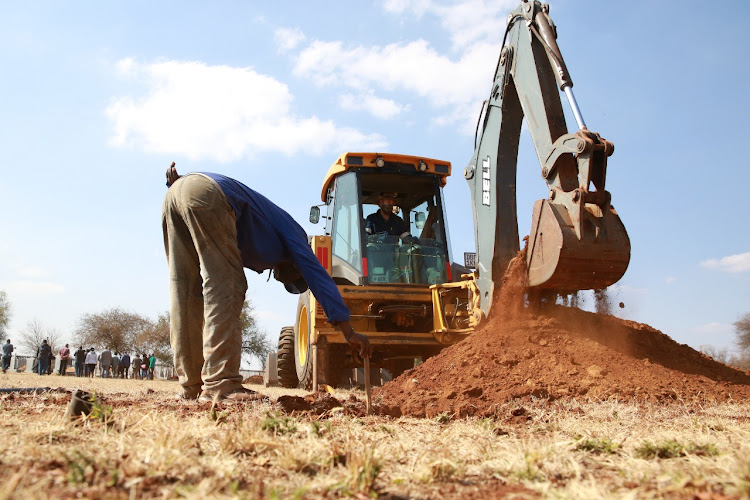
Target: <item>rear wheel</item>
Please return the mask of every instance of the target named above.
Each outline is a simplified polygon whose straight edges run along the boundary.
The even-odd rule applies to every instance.
[[[277,372],[279,383],[282,387],[291,388],[296,388],[300,382],[298,381],[294,358],[294,327],[289,326],[282,328],[279,337],[277,356]]]

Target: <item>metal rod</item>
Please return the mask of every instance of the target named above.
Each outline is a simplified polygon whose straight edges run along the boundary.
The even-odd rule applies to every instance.
[[[370,360],[369,356],[364,358],[364,374],[365,380],[366,402],[366,409],[367,415],[371,415],[372,408],[371,405],[371,392],[370,369]]]
[[[579,129],[585,129],[587,128],[579,108],[572,90],[572,86],[566,86],[564,87],[564,91],[567,97],[572,110],[576,120]]]

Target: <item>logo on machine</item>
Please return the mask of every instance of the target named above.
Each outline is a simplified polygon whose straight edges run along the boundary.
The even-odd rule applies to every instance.
[[[490,158],[489,156],[482,161],[482,204],[490,207]]]

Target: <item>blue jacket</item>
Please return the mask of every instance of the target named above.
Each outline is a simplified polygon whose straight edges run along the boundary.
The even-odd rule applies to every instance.
[[[244,266],[259,273],[272,268],[283,262],[293,262],[302,275],[311,291],[323,308],[330,322],[348,321],[351,316],[334,281],[315,256],[310,246],[306,232],[288,213],[257,192],[249,188],[240,182],[220,174],[203,172],[203,174],[217,182],[235,212],[238,244]]]

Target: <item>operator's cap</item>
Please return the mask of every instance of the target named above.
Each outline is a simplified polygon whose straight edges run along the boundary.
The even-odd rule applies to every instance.
[[[398,193],[392,192],[381,192],[379,195],[379,200],[385,199],[387,198],[396,199],[398,195]]]

